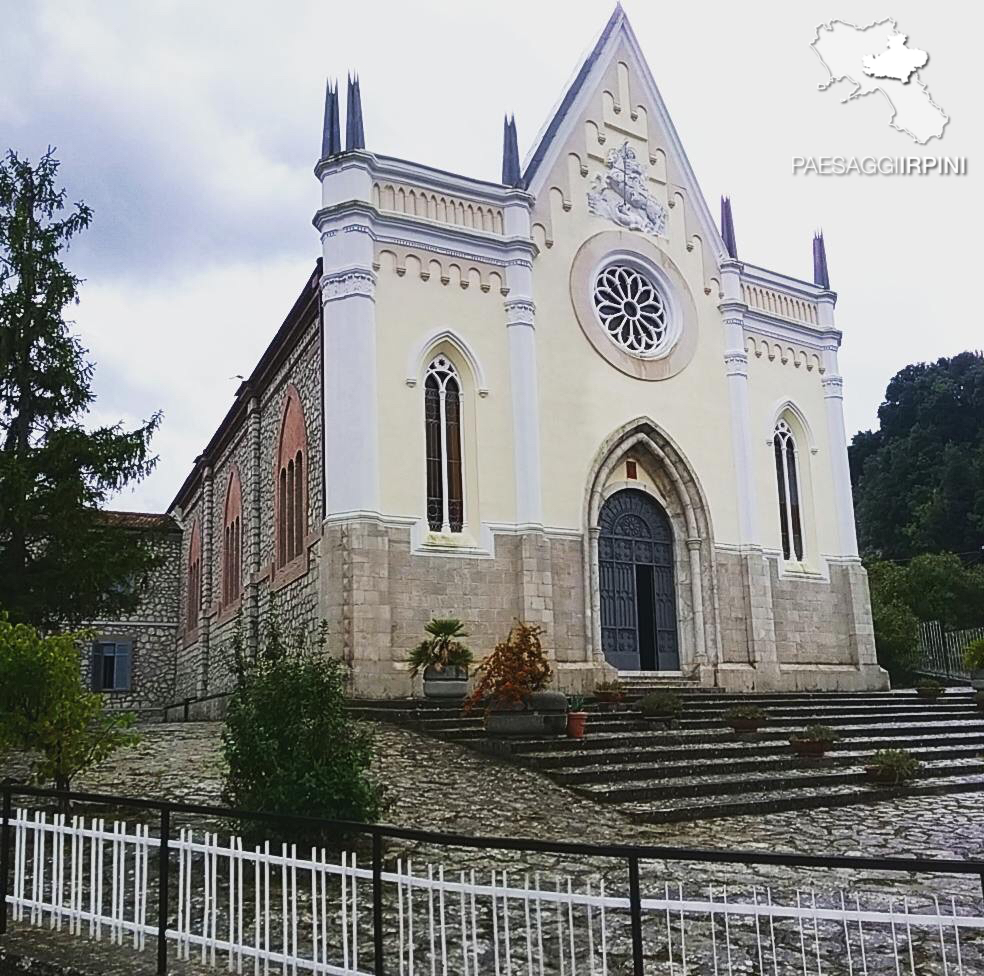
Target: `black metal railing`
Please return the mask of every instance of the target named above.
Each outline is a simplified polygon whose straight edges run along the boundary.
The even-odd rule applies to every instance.
[[[167,934],[170,911],[170,849],[173,815],[180,815],[286,825],[371,838],[372,859],[373,972],[378,976],[385,972],[383,925],[383,841],[387,839],[419,842],[440,847],[499,850],[609,858],[623,861],[627,868],[633,971],[636,976],[644,976],[644,967],[640,862],[652,860],[839,870],[878,871],[902,874],[949,874],[978,877],[984,895],[984,860],[801,854],[722,850],[665,846],[563,842],[496,836],[480,837],[380,824],[370,824],[275,813],[95,793],[58,791],[4,782],[0,786],[2,797],[2,821],[0,835],[0,937],[7,931],[12,811],[14,796],[131,809],[158,814],[160,830],[157,937],[157,973],[163,976],[168,972]]]

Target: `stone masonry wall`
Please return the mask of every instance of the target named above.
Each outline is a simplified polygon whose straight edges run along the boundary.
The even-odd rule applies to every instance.
[[[113,621],[97,621],[90,624],[98,639],[125,638],[133,643],[131,662],[131,686],[129,690],[102,692],[109,707],[142,711],[160,708],[173,697],[175,676],[174,650],[179,602],[181,537],[177,532],[157,531],[147,534],[147,538],[160,555],[160,562],[142,585],[140,604],[133,613]],[[91,666],[87,660],[84,678],[89,683]]]
[[[175,700],[229,691],[234,683],[232,642],[238,626],[249,643],[273,606],[286,629],[310,633],[317,627],[320,529],[323,507],[321,417],[320,319],[313,316],[284,362],[270,378],[256,402],[230,434],[203,481],[211,480],[212,505],[209,512],[205,503],[207,484],[202,484],[183,510],[181,634],[178,640]],[[305,556],[286,574],[277,572],[274,565],[275,463],[284,405],[289,385],[296,389],[302,406],[306,428],[307,527]],[[226,491],[233,464],[239,469],[243,499],[243,589],[241,599],[222,607],[222,554]],[[203,609],[197,631],[190,636],[185,632],[185,609],[188,596],[187,561],[191,529],[196,517],[202,520],[203,532]]]

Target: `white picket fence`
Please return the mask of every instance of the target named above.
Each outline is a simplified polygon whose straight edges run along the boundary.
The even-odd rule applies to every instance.
[[[977,976],[984,972],[984,913],[979,899],[918,895],[703,885],[657,879],[653,865],[643,876],[641,908],[647,973],[779,976],[783,974],[887,974]],[[630,899],[607,889],[603,879],[500,871],[455,870],[401,859],[383,873],[385,972],[407,976],[493,973],[497,976],[611,976],[632,970]],[[167,938],[178,958],[237,972],[363,974],[373,973],[372,872],[346,851],[336,858],[319,848],[299,853],[295,846],[244,848],[241,838],[181,830],[172,843],[169,877],[177,888]],[[14,819],[13,889],[8,899],[14,921],[142,949],[157,932],[157,860],[160,842],[143,826],[17,810]]]
[[[970,680],[970,673],[964,661],[963,653],[968,644],[979,639],[984,639],[984,627],[972,628],[956,631],[944,631],[938,621],[920,623],[918,631],[918,648],[920,659],[919,670],[939,676]]]

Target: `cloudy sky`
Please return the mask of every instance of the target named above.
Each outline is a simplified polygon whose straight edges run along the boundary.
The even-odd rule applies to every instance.
[[[162,459],[154,476],[116,500],[117,507],[162,510],[228,406],[241,374],[247,374],[285,314],[319,253],[311,220],[319,195],[311,170],[318,154],[324,79],[358,69],[362,83],[368,148],[488,179],[498,177],[502,112],[515,112],[524,153],[611,9],[609,0],[461,2],[212,2],[176,0],[0,0],[0,142],[34,158],[49,144],[57,146],[65,186],[95,209],[94,225],[70,252],[70,264],[87,279],[74,320],[96,364],[97,420],[135,422],[161,407],[166,417],[154,444]],[[888,8],[862,0],[666,3],[627,0],[625,5],[712,209],[721,193],[732,195],[741,257],[795,275],[809,277],[811,232],[823,225],[842,330],[848,433],[872,425],[888,378],[904,364],[984,346],[984,334],[971,285],[979,280],[982,122],[976,95],[984,17],[979,6],[894,0]],[[931,59],[920,76],[951,120],[942,139],[922,148],[887,125],[890,109],[879,94],[843,106],[841,90],[817,91],[827,74],[809,46],[818,24],[838,17],[861,25],[889,15]],[[959,177],[812,178],[790,174],[793,155],[965,155],[970,174]]]

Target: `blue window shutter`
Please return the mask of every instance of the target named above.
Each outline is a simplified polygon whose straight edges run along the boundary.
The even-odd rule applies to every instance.
[[[131,686],[131,671],[132,641],[117,641],[116,646],[116,655],[115,688],[119,690],[129,690]]]
[[[98,642],[94,642],[92,646],[91,657],[91,687],[93,691],[102,691],[102,644]]]

